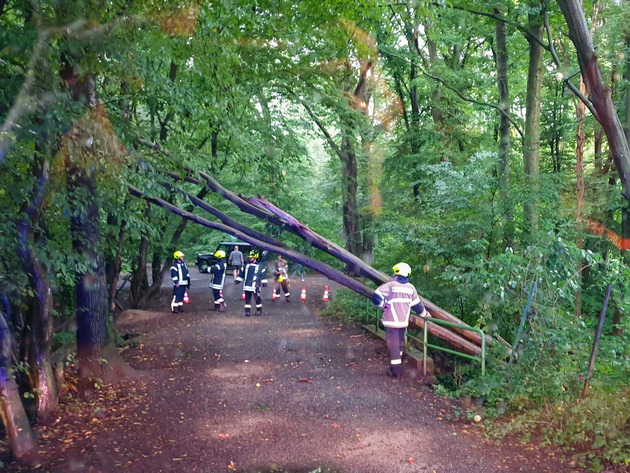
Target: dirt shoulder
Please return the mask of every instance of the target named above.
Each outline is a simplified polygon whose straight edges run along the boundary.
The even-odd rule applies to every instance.
[[[343,325],[318,316],[324,285],[329,285],[333,298],[336,285],[319,275],[309,275],[304,283],[293,283],[291,304],[281,299],[271,302],[271,287],[263,295],[263,316],[244,317],[241,287],[233,284],[230,276],[223,291],[229,307],[225,313],[210,312],[210,295],[205,276],[192,269],[195,279],[186,313],[174,315],[169,312],[170,291],[167,286],[155,303],[157,311],[128,311],[116,321],[121,332],[135,335],[132,345],[121,354],[140,373],[140,379],[104,387],[93,400],[64,400],[57,422],[37,428],[40,448],[31,466],[9,464],[5,471],[96,472],[250,472],[325,472],[366,473],[399,472],[420,473],[569,472],[580,471],[551,452],[528,445],[494,445],[483,438],[481,425],[451,420],[453,412],[450,402],[435,395],[431,389],[416,379],[410,364],[405,364],[405,377],[399,381],[384,376],[387,361],[383,342],[356,325]],[[300,302],[301,287],[307,287],[307,302]]]

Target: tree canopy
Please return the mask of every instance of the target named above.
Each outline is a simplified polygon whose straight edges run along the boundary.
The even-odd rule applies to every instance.
[[[596,374],[589,378],[604,419],[630,380],[629,322],[630,248],[630,10],[626,2],[430,2],[235,0],[200,2],[195,0],[65,1],[0,0],[0,241],[5,249],[0,265],[4,320],[2,379],[4,424],[23,415],[19,392],[33,393],[32,417],[51,415],[59,396],[54,371],[60,351],[71,340],[80,360],[86,389],[95,378],[106,380],[132,374],[116,355],[111,319],[120,310],[145,307],[158,290],[175,248],[191,254],[208,251],[227,236],[181,218],[182,211],[209,220],[208,207],[254,232],[282,242],[288,249],[340,272],[352,273],[352,265],[273,223],[242,211],[229,198],[207,187],[206,175],[234,195],[249,199],[261,197],[374,269],[387,273],[395,262],[407,261],[422,295],[465,322],[514,345],[527,341],[516,366],[492,365],[486,378],[471,377],[452,391],[483,397],[498,413],[532,411],[521,425],[551,415],[548,406],[580,397],[587,356],[607,285],[613,287]],[[628,463],[627,432],[612,421],[587,431],[601,461]],[[515,340],[521,312],[535,282],[537,289],[524,340]],[[33,447],[33,439],[13,439],[12,448],[17,457]],[[180,213],[138,198],[138,194],[170,205]],[[572,443],[572,437],[549,431],[554,441]],[[630,419],[628,402],[620,407]]]

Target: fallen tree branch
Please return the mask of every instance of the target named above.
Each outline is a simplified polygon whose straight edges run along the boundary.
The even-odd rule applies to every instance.
[[[277,242],[273,243],[259,240],[247,233],[222,223],[212,222],[182,209],[162,199],[149,196],[140,190],[132,186],[128,186],[130,193],[135,196],[146,200],[182,217],[200,225],[232,235],[250,244],[283,256],[291,260],[296,261],[326,276],[330,279],[365,297],[371,299],[374,293],[374,289],[330,266],[300,253]],[[480,355],[480,347],[456,333],[443,327],[431,324],[429,328],[430,333],[444,340],[454,347],[468,354]],[[411,314],[411,323],[423,328],[424,320],[418,316]]]

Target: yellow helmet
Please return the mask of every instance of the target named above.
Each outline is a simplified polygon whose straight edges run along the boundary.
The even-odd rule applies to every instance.
[[[214,254],[214,256],[220,259],[226,257],[226,255],[225,251],[221,250],[217,250]]]
[[[259,255],[257,251],[253,250],[251,250],[248,255],[249,258],[254,259],[258,259],[259,257]]]
[[[175,251],[173,255],[173,256],[175,259],[179,259],[185,256],[183,252],[179,251]]]
[[[395,275],[399,275],[404,277],[408,277],[411,273],[411,269],[409,265],[403,262],[401,262],[393,266],[393,270]]]

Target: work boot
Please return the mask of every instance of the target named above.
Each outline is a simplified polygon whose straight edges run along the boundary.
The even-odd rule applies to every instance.
[[[184,313],[186,312],[184,308],[183,307],[179,307],[178,309],[178,313]]]
[[[225,305],[223,304],[218,304],[218,309],[216,309],[220,312],[224,312],[225,310]]]
[[[396,378],[396,379],[401,378],[402,374],[397,371],[399,370],[396,370],[390,366],[387,370],[385,374],[389,377]]]
[[[286,296],[286,302],[291,302],[290,296]]]
[[[247,317],[251,316],[251,309],[245,309],[245,316]]]
[[[262,315],[262,310],[261,308],[257,308],[256,311],[255,315],[258,316]]]
[[[215,303],[214,306],[214,311],[219,311],[221,310],[221,306],[220,303]]]

